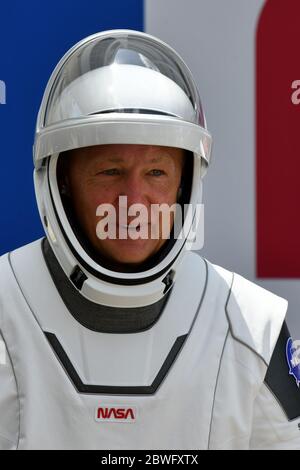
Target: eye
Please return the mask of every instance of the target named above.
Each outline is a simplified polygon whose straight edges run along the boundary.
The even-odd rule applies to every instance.
[[[120,173],[118,169],[114,168],[110,169],[109,169],[98,172],[97,174],[102,174],[111,176],[116,175],[118,175]]]
[[[156,169],[154,169],[150,171],[150,174],[153,176],[160,176],[166,173],[162,170]]]

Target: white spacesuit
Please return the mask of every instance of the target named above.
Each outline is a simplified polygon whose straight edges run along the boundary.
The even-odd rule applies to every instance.
[[[198,93],[191,73],[177,53],[162,41],[140,32],[125,30],[114,30],[93,35],[76,44],[59,62],[48,83],[38,117],[34,150],[34,175],[37,200],[46,237],[0,257],[0,449],[267,449],[300,448],[300,394],[295,361],[293,375],[286,359],[286,346],[289,336],[284,321],[288,302],[242,278],[208,262],[196,253],[188,236],[193,227],[196,205],[200,203],[202,178],[209,164],[211,141]],[[181,203],[191,203],[184,221],[182,237],[171,236],[156,255],[138,269],[127,272],[114,269],[97,257],[78,228],[58,182],[57,163],[67,150],[97,145],[114,143],[169,146],[185,149],[190,159],[190,172],[186,171],[182,179]]]

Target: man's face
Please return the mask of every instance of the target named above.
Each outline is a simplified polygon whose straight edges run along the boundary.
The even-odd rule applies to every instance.
[[[68,174],[66,179],[77,217],[84,232],[95,249],[101,254],[117,263],[139,264],[157,252],[166,241],[166,236],[162,237],[161,215],[158,219],[151,218],[151,205],[164,203],[170,206],[177,202],[177,195],[180,184],[184,159],[184,150],[176,148],[159,146],[124,144],[114,144],[110,145],[102,145],[73,150],[70,156]],[[132,239],[129,235],[130,230],[121,223],[119,205],[119,196],[126,196],[128,209],[132,204],[142,204],[149,218],[142,221],[144,234],[147,231],[147,239]],[[116,216],[116,239],[98,239],[96,228],[103,216],[96,215],[97,207],[102,204],[110,204],[115,208]],[[126,213],[125,225],[130,225],[137,216],[130,216]],[[156,226],[158,236],[151,238],[151,224]],[[120,238],[119,224],[129,236]],[[174,219],[171,212],[171,228]]]

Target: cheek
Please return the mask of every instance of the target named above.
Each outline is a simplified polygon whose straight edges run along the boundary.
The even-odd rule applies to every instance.
[[[165,185],[161,188],[157,188],[156,190],[152,190],[151,202],[158,204],[165,203],[169,205],[171,205],[176,202],[177,198],[177,193],[179,184],[178,182],[178,185],[170,184]]]
[[[177,192],[180,184],[181,176],[180,172],[174,172],[170,175],[171,176],[160,182],[158,180],[157,184],[153,184],[153,198],[155,198],[157,202],[164,202],[170,205],[177,201]]]
[[[108,188],[103,188],[98,185],[96,186],[82,186],[78,191],[76,198],[77,202],[77,206],[84,208],[90,213],[96,215],[96,210],[99,205],[108,203],[113,204],[116,194],[115,192]]]

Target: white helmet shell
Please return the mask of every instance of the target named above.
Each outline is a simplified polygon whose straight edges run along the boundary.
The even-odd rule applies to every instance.
[[[50,78],[44,94],[37,120],[34,149],[34,169],[35,190],[41,218],[50,244],[63,270],[83,296],[98,304],[119,307],[138,307],[152,304],[162,298],[175,280],[180,261],[187,249],[186,240],[194,215],[196,205],[201,203],[202,191],[201,179],[209,163],[211,148],[211,137],[206,128],[206,123],[197,89],[190,71],[177,53],[166,44],[156,38],[141,32],[128,30],[113,30],[99,33],[84,39],[68,51],[58,64]],[[147,270],[132,272],[112,271],[92,258],[73,230],[64,208],[57,182],[57,161],[60,153],[72,149],[105,144],[138,144],[177,147],[190,151],[194,155],[193,172],[190,195],[190,208],[183,226],[184,236],[179,237],[172,245],[164,258]]]

